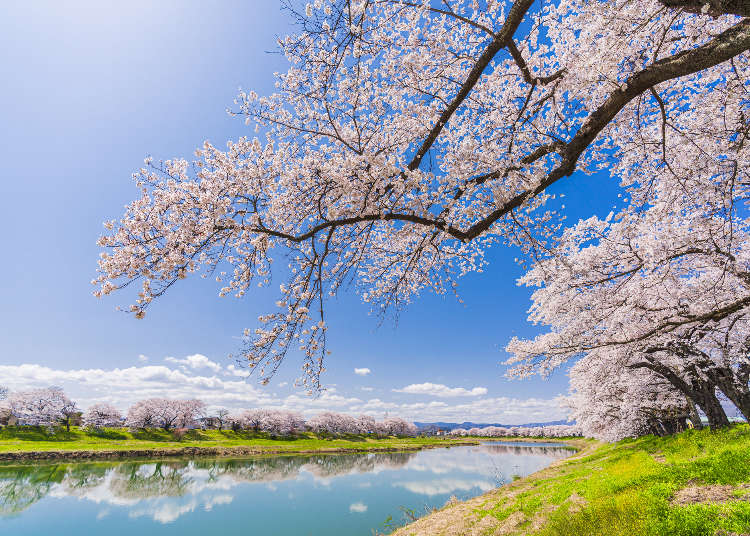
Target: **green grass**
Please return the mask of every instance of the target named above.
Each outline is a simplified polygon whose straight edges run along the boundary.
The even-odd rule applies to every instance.
[[[708,430],[690,431],[667,438],[647,437],[598,446],[588,441],[587,454],[569,460],[510,485],[473,513],[480,518],[489,515],[502,521],[519,511],[524,514],[523,521],[513,528],[515,534],[531,534],[539,536],[635,536],[640,535],[671,536],[750,534],[750,494],[739,485],[750,482],[750,426],[737,424],[731,428],[713,432]],[[718,502],[679,504],[673,498],[681,488],[707,485],[726,485],[738,488]]]
[[[190,430],[181,439],[174,433],[157,430],[130,431],[124,428],[106,429],[95,431],[73,427],[69,433],[62,429],[48,430],[42,427],[7,427],[0,429],[0,452],[76,451],[154,449],[189,447],[251,447],[258,450],[283,451],[288,452],[330,449],[360,449],[399,448],[406,449],[427,446],[441,446],[460,443],[460,441],[435,438],[384,438],[380,439],[364,436],[349,436],[341,438],[322,438],[309,433],[291,438],[271,438],[261,433],[208,430]]]

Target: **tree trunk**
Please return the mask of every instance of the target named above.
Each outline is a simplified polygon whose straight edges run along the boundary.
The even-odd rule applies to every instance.
[[[718,389],[732,401],[746,420],[750,423],[750,388],[745,380],[741,376],[738,382],[732,370],[722,369],[715,369],[710,371],[710,377],[716,382]]]
[[[730,425],[729,421],[724,410],[715,394],[715,385],[694,376],[684,379],[670,368],[658,362],[649,360],[630,366],[630,368],[646,368],[662,376],[689,399],[693,401],[704,413],[708,419],[710,428],[716,429]]]
[[[711,429],[716,429],[724,427],[730,424],[724,409],[716,396],[713,385],[704,384],[698,386],[693,397],[697,404],[703,411],[707,418]]]
[[[690,397],[686,397],[688,402],[689,410],[689,419],[692,423],[694,429],[702,429],[703,427],[702,421],[699,415],[694,402]]]

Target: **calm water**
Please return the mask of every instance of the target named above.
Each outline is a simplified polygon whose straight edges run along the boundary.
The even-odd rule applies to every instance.
[[[374,531],[389,532],[387,520],[391,515],[394,524],[404,523],[403,507],[422,516],[429,507],[442,506],[452,495],[462,500],[489,490],[516,476],[529,474],[572,452],[553,444],[506,444],[495,442],[476,446],[465,446],[416,452],[274,457],[270,458],[208,459],[24,465],[0,465],[0,534],[11,536],[88,535],[127,536],[176,535],[272,535],[287,536],[310,535],[372,535]]]

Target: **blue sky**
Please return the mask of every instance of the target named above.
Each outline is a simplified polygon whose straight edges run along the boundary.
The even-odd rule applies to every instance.
[[[322,409],[398,414],[415,419],[451,419],[518,423],[559,418],[563,413],[553,399],[568,389],[564,370],[548,380],[509,381],[503,377],[504,344],[514,335],[529,336],[537,329],[526,322],[530,291],[514,284],[521,271],[512,259],[519,253],[503,247],[490,252],[490,269],[465,278],[460,290],[464,305],[449,297],[424,295],[398,317],[380,326],[353,294],[341,296],[329,305],[331,350],[324,382],[331,389],[320,398],[311,401],[290,385],[299,373],[299,360],[292,355],[273,382],[264,388],[229,371],[229,354],[239,347],[239,335],[274,304],[274,289],[262,289],[241,300],[218,297],[218,287],[206,279],[189,280],[155,304],[142,322],[114,310],[127,301],[121,295],[98,300],[91,295],[98,251],[96,244],[104,220],[116,218],[138,193],[130,177],[148,154],[158,159],[189,155],[207,139],[219,146],[249,132],[241,120],[225,114],[240,86],[266,95],[273,91],[273,72],[286,70],[284,58],[273,52],[277,37],[289,31],[289,18],[274,1],[220,2],[210,8],[198,2],[130,2],[116,6],[99,2],[10,2],[0,22],[1,72],[0,94],[2,223],[5,253],[0,268],[4,305],[0,311],[0,382],[17,389],[52,383],[62,385],[84,405],[104,397],[124,408],[140,395],[200,396],[215,405],[239,406],[274,405],[312,412]],[[614,180],[604,176],[567,178],[555,190],[565,194],[568,219],[608,213],[617,197]],[[425,382],[449,387],[422,387],[426,394],[393,391]],[[355,374],[354,368],[370,368],[368,375]]]

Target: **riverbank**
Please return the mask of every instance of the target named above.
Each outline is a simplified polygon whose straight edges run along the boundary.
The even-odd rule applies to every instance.
[[[159,430],[132,432],[126,429],[107,429],[96,433],[73,427],[70,432],[58,430],[52,432],[37,427],[6,427],[0,430],[0,461],[21,461],[67,459],[71,460],[193,456],[229,457],[275,454],[302,454],[348,452],[383,452],[417,450],[479,443],[474,439],[411,438],[387,438],[377,439],[366,436],[349,436],[342,438],[322,438],[308,433],[294,438],[272,439],[263,434],[225,430],[191,430],[180,437],[176,434]]]
[[[467,501],[451,504],[394,532],[393,536],[535,535],[540,536],[635,536],[639,535],[676,536],[712,535],[733,536],[750,533],[750,426],[739,425],[720,431],[692,431],[666,438],[648,437],[611,444],[582,439],[562,441],[581,450],[572,457],[560,461],[543,470]]]

